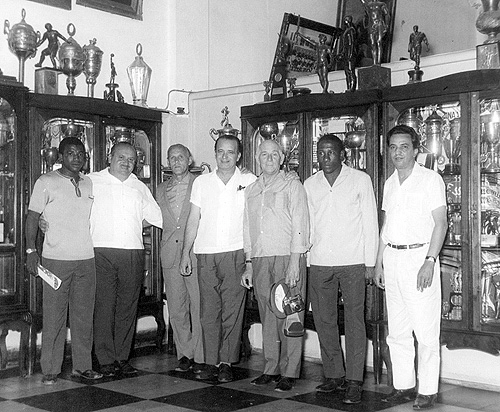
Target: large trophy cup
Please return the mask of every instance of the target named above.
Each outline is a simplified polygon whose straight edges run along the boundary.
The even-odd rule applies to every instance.
[[[353,130],[345,132],[345,136],[344,143],[345,148],[350,149],[351,153],[350,159],[351,161],[351,166],[356,169],[360,170],[360,154],[361,148],[365,142],[366,138],[366,130]]]
[[[443,137],[442,142],[444,150],[449,162],[445,166],[444,173],[451,174],[460,173],[460,166],[458,160],[460,153],[460,116],[450,121],[449,133]]]
[[[210,129],[209,132],[210,135],[215,142],[218,138],[225,135],[229,135],[233,136],[238,137],[239,133],[240,133],[238,129],[233,128],[229,121],[228,115],[230,111],[226,105],[221,111],[223,118],[221,122],[222,129],[217,130],[214,128]]]
[[[96,45],[97,40],[95,38],[89,41],[89,45],[85,45],[83,48],[83,52],[86,57],[83,70],[86,77],[87,89],[87,97],[94,97],[94,87],[101,70],[103,51],[98,47]]]
[[[25,22],[26,13],[25,9],[22,9],[22,21],[14,25],[10,29],[10,24],[8,20],[5,20],[4,25],[4,34],[7,34],[9,48],[13,53],[17,55],[19,62],[19,76],[18,81],[24,84],[24,68],[26,60],[35,56],[36,52],[37,43],[40,37],[40,33],[34,31],[33,27]]]
[[[480,128],[481,140],[486,146],[486,153],[482,153],[481,158],[482,166],[482,170],[486,172],[500,172],[500,167],[498,151],[498,146],[500,143],[500,109],[497,102],[494,102],[491,106],[490,110],[487,110],[480,115]]]
[[[86,56],[83,50],[73,37],[76,32],[75,26],[71,23],[67,27],[68,34],[71,36],[60,47],[58,56],[62,72],[68,76],[66,83],[68,90],[68,95],[72,96],[76,87],[76,82],[75,78],[79,76],[83,72]]]
[[[437,108],[434,106],[432,113],[425,120],[421,127],[420,134],[425,137],[425,141],[422,143],[424,148],[433,155],[434,160],[432,166],[433,169],[435,169],[444,162],[444,158],[442,155],[443,137],[448,131],[449,127],[446,122],[437,112]]]
[[[500,42],[498,36],[500,32],[500,19],[499,0],[481,0],[483,10],[479,15],[476,21],[476,27],[479,32],[487,35],[488,36],[484,43],[476,47],[476,63],[477,69],[489,69],[500,68]]]
[[[283,167],[286,172],[288,172],[293,169],[296,170],[296,167],[291,168],[290,166],[294,152],[298,148],[300,140],[299,139],[299,134],[297,129],[295,126],[293,129],[285,127],[281,135],[276,137],[276,141],[280,144],[284,154],[284,158]]]

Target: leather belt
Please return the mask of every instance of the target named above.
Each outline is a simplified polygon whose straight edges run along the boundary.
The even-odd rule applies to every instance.
[[[414,249],[422,247],[428,243],[419,243],[404,245],[397,245],[389,243],[386,245],[392,248],[401,250],[402,249]]]

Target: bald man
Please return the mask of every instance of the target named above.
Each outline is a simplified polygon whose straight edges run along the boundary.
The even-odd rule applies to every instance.
[[[248,288],[254,287],[262,323],[263,347],[265,362],[263,374],[250,383],[259,386],[277,382],[276,391],[290,391],[300,374],[303,337],[287,337],[284,332],[286,319],[278,319],[269,306],[270,292],[273,284],[283,279],[292,290],[294,295],[299,292],[305,299],[306,278],[304,253],[309,249],[309,220],[306,193],[298,178],[290,180],[280,168],[284,160],[284,155],[279,145],[273,140],[265,140],[258,148],[256,159],[262,171],[260,177],[245,190],[244,237],[244,252],[252,258],[250,268],[242,275],[242,285]],[[299,313],[300,320],[303,324],[304,311]]]

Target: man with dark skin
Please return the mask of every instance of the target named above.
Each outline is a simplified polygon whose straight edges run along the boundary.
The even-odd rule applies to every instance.
[[[34,67],[42,67],[42,64],[46,56],[50,56],[50,59],[54,68],[57,68],[57,64],[55,59],[59,46],[58,38],[67,41],[67,39],[63,36],[56,30],[53,29],[51,24],[49,23],[45,24],[46,31],[43,36],[38,42],[36,46],[38,47],[43,44],[45,40],[48,40],[48,45],[46,49],[42,50],[39,62]]]
[[[42,264],[62,280],[61,286],[56,290],[47,284],[43,283],[43,323],[41,364],[43,375],[42,382],[48,386],[56,383],[63,359],[66,334],[66,323],[69,311],[72,345],[73,375],[82,379],[93,380],[101,378],[103,375],[92,370],[93,315],[96,284],[95,259],[89,224],[89,220],[93,199],[93,186],[91,180],[80,172],[85,160],[85,149],[83,144],[77,137],[69,137],[62,140],[59,149],[62,165],[60,169],[44,174],[36,181],[30,201],[26,222],[27,270],[36,275],[40,259],[35,244],[41,214],[51,228],[45,234],[42,256]]]

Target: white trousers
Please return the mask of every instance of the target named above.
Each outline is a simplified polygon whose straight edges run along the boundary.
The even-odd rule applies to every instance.
[[[438,388],[440,365],[440,350],[441,286],[439,259],[434,266],[434,275],[431,287],[426,288],[423,292],[417,291],[417,274],[424,262],[428,247],[424,246],[420,248],[407,250],[400,250],[389,247],[385,248],[383,257],[388,324],[388,331],[387,342],[390,350],[393,372],[393,381],[395,389],[409,389],[415,387],[415,347],[412,332],[414,333],[418,342],[418,393],[424,395],[430,395],[438,392]]]

